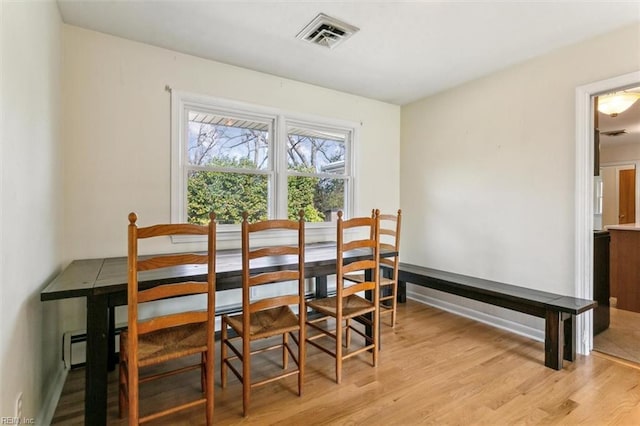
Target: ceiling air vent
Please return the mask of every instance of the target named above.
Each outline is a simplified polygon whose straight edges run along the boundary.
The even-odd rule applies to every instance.
[[[628,134],[627,130],[625,129],[621,129],[619,130],[605,131],[600,133],[600,135],[609,136],[613,137],[622,135],[624,134]]]
[[[324,14],[320,12],[296,37],[305,41],[331,49],[335,47],[357,32],[360,29]]]

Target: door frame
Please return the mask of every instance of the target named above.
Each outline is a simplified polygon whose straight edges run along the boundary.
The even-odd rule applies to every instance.
[[[576,162],[575,189],[575,257],[574,261],[575,281],[575,296],[580,298],[593,299],[593,233],[594,213],[593,190],[594,142],[594,104],[593,97],[609,92],[621,90],[640,85],[640,70],[634,72],[576,87],[576,138],[575,142]],[[584,314],[577,317],[576,324],[576,349],[578,353],[588,355],[593,347],[593,314],[591,310]]]

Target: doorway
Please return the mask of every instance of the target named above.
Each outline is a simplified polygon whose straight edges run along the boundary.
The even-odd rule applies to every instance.
[[[629,109],[613,116],[608,116],[601,112],[594,112],[598,115],[594,121],[599,124],[595,130],[599,133],[599,152],[596,156],[599,160],[598,177],[596,181],[601,182],[601,189],[599,193],[601,208],[600,225],[593,228],[605,230],[607,246],[609,238],[607,226],[628,224],[632,225],[640,222],[636,216],[637,191],[637,182],[636,163],[640,161],[640,129],[633,126],[640,126],[640,103],[636,102]],[[628,302],[626,292],[615,291],[614,280],[610,283],[607,275],[603,285],[603,271],[598,271],[604,261],[609,263],[604,267],[608,276],[609,266],[612,272],[617,269],[622,258],[619,252],[612,246],[611,257],[608,256],[609,247],[603,248],[603,232],[599,232],[594,240],[594,297],[601,297],[597,300],[601,306],[594,312],[593,350],[640,364],[640,313],[621,308]],[[626,91],[634,92],[640,88],[631,88]],[[615,231],[625,233],[634,231]],[[605,290],[606,294],[601,294]]]
[[[593,299],[593,240],[595,203],[593,199],[594,193],[594,97],[606,93],[627,88],[640,86],[640,70],[631,73],[581,86],[576,88],[576,163],[575,242],[575,297]],[[576,323],[576,349],[578,353],[589,354],[593,347],[593,313],[589,312],[578,317]]]
[[[609,232],[596,233],[594,240],[594,298],[598,300],[599,306],[594,313],[593,350],[640,364],[640,313],[621,309],[617,297],[624,297],[614,287],[614,281],[609,282],[609,265],[603,265],[602,262],[609,262]],[[601,164],[600,171],[600,177],[602,181],[601,201],[601,227],[605,228],[609,225],[635,223],[636,191],[636,164],[620,164]],[[611,267],[615,261],[612,255],[611,260]]]

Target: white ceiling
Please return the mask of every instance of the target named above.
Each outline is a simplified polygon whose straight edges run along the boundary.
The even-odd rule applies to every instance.
[[[640,1],[546,1],[542,2],[474,1],[304,1],[282,0],[223,1],[129,0],[112,1],[98,0],[58,0],[62,18],[66,23],[189,54],[395,104],[405,104],[547,52],[640,20]],[[352,38],[332,50],[309,44],[295,37],[320,11],[360,28]]]

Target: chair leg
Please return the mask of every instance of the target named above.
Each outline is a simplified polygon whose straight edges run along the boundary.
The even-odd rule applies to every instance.
[[[227,325],[225,317],[222,318],[221,327],[220,352],[221,352],[220,370],[221,378],[221,387],[224,388],[226,387],[227,379],[227,367],[225,362],[227,355],[227,348],[226,344],[228,337]]]
[[[248,336],[244,335],[246,336],[242,336],[243,347],[242,358],[242,366],[243,372],[242,376],[243,394],[243,416],[248,416],[250,398],[251,390],[251,373],[250,375],[251,351],[250,340]]]
[[[128,371],[127,376],[128,386],[127,388],[128,400],[129,425],[135,425],[139,424],[139,407],[138,403],[139,393],[139,375],[138,366],[133,362],[131,363],[127,363]]]
[[[339,384],[341,383],[342,375],[342,318],[336,318],[336,354],[335,363],[336,373],[335,371],[336,377],[336,383]]]
[[[379,305],[376,310],[372,314],[373,322],[372,326],[373,330],[373,337],[374,347],[372,352],[372,356],[373,366],[376,367],[378,363],[379,340],[380,322],[380,310]]]
[[[392,302],[391,324],[392,329],[393,328],[394,328],[396,323],[397,305],[398,301],[397,300],[397,290],[398,286],[397,281],[393,283],[392,290],[392,297],[393,295]]]
[[[302,397],[302,393],[304,378],[304,370],[306,354],[306,336],[305,329],[306,325],[303,323],[299,331],[298,338],[299,343],[298,348],[298,395]]]
[[[350,319],[349,318],[344,322],[346,323],[345,328],[345,342],[344,344],[345,348],[349,348],[350,347],[351,337],[350,323]]]
[[[207,426],[213,425],[214,403],[214,354],[205,353],[205,357],[206,361],[205,370],[206,381],[205,385],[206,399],[206,422]]]
[[[283,369],[287,370],[288,364],[288,353],[287,349],[288,343],[288,333],[284,333],[282,336],[282,342],[283,340],[282,347],[282,359]]]

